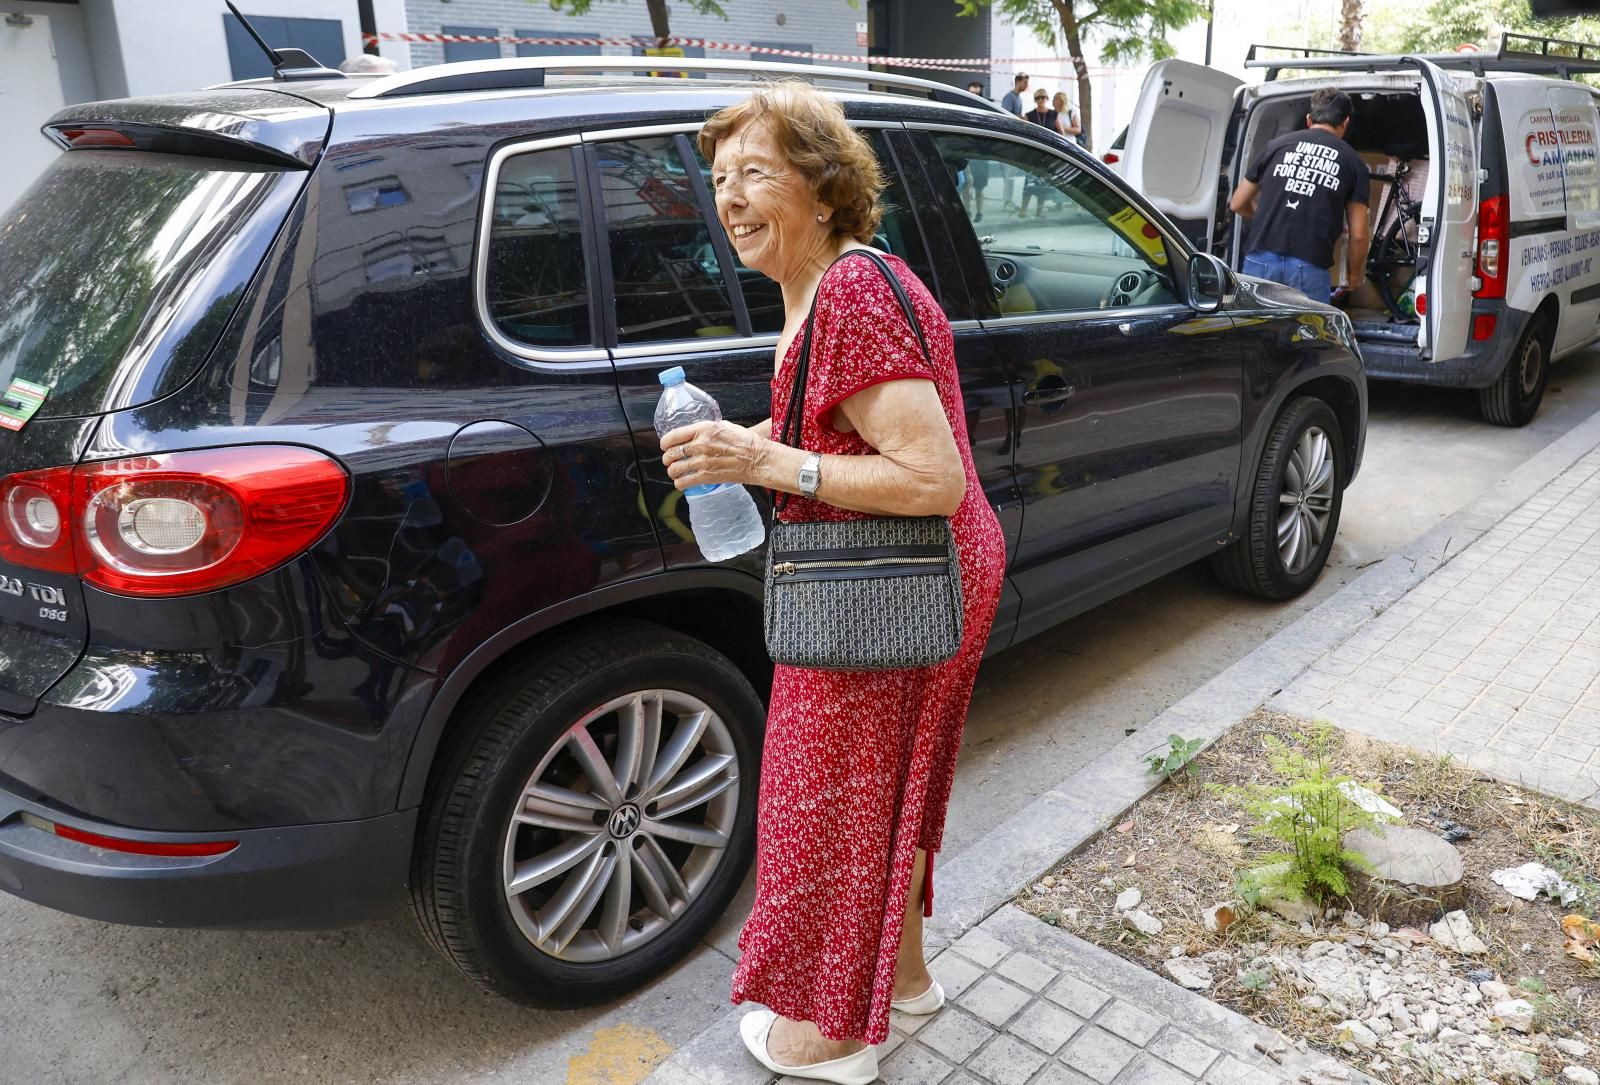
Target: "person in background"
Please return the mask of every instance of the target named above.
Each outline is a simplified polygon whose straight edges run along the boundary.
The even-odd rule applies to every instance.
[[[1053,97],[1051,106],[1057,117],[1056,130],[1062,135],[1075,140],[1081,146],[1088,147],[1076,110],[1072,110],[1065,91],[1058,91]]]
[[[1001,98],[1001,105],[1007,112],[1020,119],[1025,116],[1025,101],[1024,97],[1029,85],[1029,75],[1025,72],[1017,72],[1014,76],[1012,89]],[[1005,211],[1016,211],[1015,195],[1016,184],[1021,171],[1006,166],[1003,170],[1005,177]]]
[[[1058,114],[1048,106],[1049,94],[1043,87],[1034,92],[1034,109],[1026,114],[1024,119],[1052,131],[1059,131],[1059,121]],[[1048,185],[1042,180],[1031,175],[1024,183],[1023,195],[1019,215],[1026,218],[1030,197],[1037,197],[1036,217],[1043,217],[1045,198],[1049,190]]]
[[[1024,117],[1025,109],[1023,96],[1029,87],[1029,75],[1024,72],[1018,72],[1014,77],[1013,88],[1002,97],[1001,107],[1018,118]]]
[[[1253,161],[1230,199],[1230,210],[1254,220],[1242,267],[1244,273],[1292,286],[1317,302],[1340,301],[1351,287],[1364,281],[1370,237],[1368,210],[1370,179],[1367,167],[1345,139],[1354,108],[1350,96],[1334,88],[1322,88],[1313,94],[1306,129],[1288,133],[1271,142]],[[1338,238],[1347,225],[1349,233],[1346,264],[1348,285],[1333,293],[1330,271]]]
[[[982,221],[984,192],[989,179],[989,163],[984,159],[969,160],[963,175],[961,188],[964,202],[975,224]],[[981,80],[972,80],[967,85],[967,91],[982,98],[984,88]]]

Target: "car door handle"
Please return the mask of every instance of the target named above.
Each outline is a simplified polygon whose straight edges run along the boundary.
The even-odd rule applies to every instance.
[[[1038,405],[1062,402],[1072,397],[1076,392],[1075,386],[1066,383],[1057,378],[1048,378],[1037,387],[1025,392],[1023,398],[1025,404]]]

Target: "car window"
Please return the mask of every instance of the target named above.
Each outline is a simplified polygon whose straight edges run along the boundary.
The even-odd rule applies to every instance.
[[[619,346],[642,342],[732,336],[738,333],[732,304],[705,213],[691,182],[675,136],[666,135],[599,144],[594,151],[604,208]]]
[[[486,259],[485,292],[490,318],[505,335],[536,347],[564,347],[592,345],[589,296],[572,147],[558,147],[507,158],[498,174]]]
[[[932,136],[977,234],[1002,315],[1089,310],[1134,305],[1176,304],[1178,300],[1164,237],[1142,212],[1110,185],[1066,158],[1038,147],[982,136],[936,133]]]
[[[865,129],[862,134],[867,138],[884,170],[886,186],[881,198],[884,216],[873,244],[882,251],[899,256],[930,289],[936,287],[928,253],[917,226],[903,185],[887,147],[884,132],[878,129]],[[777,283],[758,272],[738,263],[735,270],[748,312],[753,334],[775,334],[781,332],[784,322],[784,310],[781,290]],[[696,159],[705,176],[708,190],[711,184],[710,167],[696,150]]]

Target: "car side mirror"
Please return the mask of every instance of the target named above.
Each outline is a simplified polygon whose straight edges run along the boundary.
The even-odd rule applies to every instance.
[[[1196,253],[1188,263],[1188,304],[1198,312],[1212,312],[1219,308],[1229,291],[1230,274],[1225,264],[1215,256],[1207,253]]]

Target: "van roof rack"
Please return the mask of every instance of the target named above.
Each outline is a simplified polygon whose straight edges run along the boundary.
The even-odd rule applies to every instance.
[[[1549,75],[1570,78],[1574,75],[1600,73],[1600,45],[1505,32],[1497,51],[1437,54],[1387,55],[1264,44],[1252,45],[1247,53],[1245,67],[1266,69],[1266,81],[1273,81],[1283,70],[1350,71],[1375,73],[1400,69],[1411,59],[1423,59],[1443,69],[1469,71],[1481,76],[1490,71]],[[1262,57],[1257,54],[1263,51],[1292,54],[1288,57]]]
[[[956,87],[926,79],[862,69],[735,60],[710,60],[701,58],[605,56],[547,56],[459,62],[424,67],[374,80],[350,92],[349,98],[384,98],[450,92],[541,88],[546,86],[546,73],[662,73],[699,73],[741,76],[753,82],[760,79],[780,77],[880,86],[895,90],[920,92],[935,101],[1006,113],[994,102]]]

